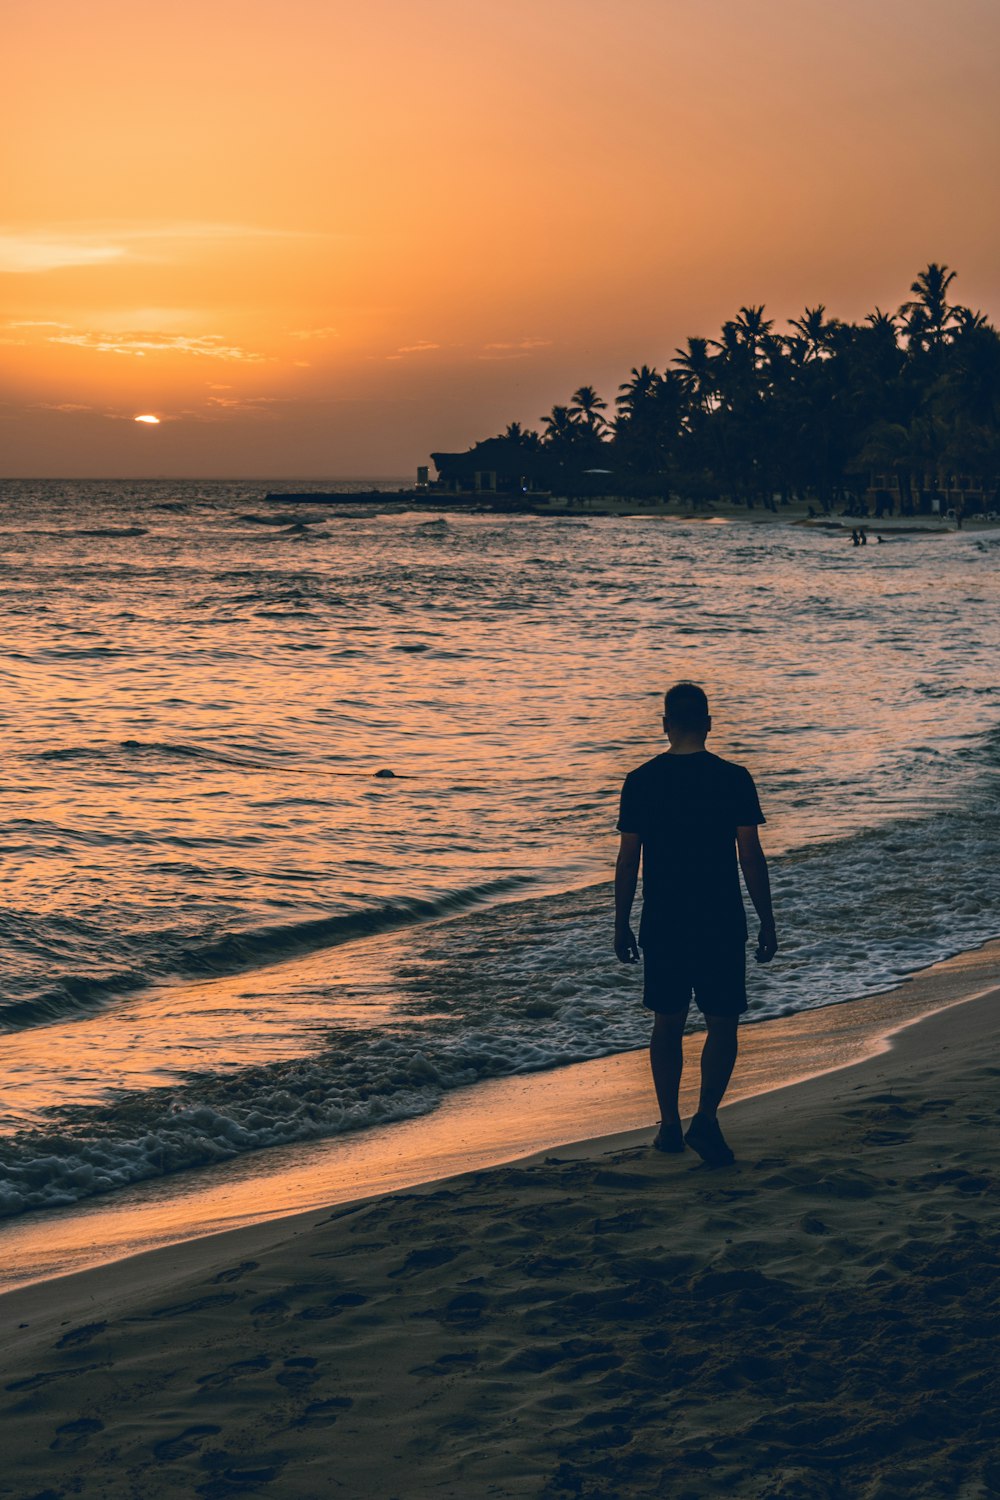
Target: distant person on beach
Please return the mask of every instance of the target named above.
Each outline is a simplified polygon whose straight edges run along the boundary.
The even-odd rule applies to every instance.
[[[756,960],[768,964],[778,950],[767,867],[757,828],[765,821],[750,772],[707,751],[705,742],[712,723],[704,689],[691,682],[679,682],[666,693],[663,722],[670,749],[628,774],[622,789],[618,827],[621,837],[615,880],[615,954],[624,965],[644,960],[644,1006],[655,1014],[649,1057],[662,1120],[653,1146],[664,1152],[681,1153],[687,1143],[710,1166],[727,1165],[735,1159],[719,1128],[717,1114],[737,1058],[739,1016],[746,1011],[745,956],[747,928],[736,858],[760,921]],[[698,1110],[683,1134],[677,1100],[683,1065],[682,1039],[692,993],[706,1021],[707,1035],[701,1058],[701,1089]],[[643,907],[638,942],[629,923],[642,858]]]

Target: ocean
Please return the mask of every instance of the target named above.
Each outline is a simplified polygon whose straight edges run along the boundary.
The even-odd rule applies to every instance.
[[[644,1045],[648,1031],[637,972],[618,967],[611,951],[611,888],[618,792],[625,771],[662,750],[660,694],[681,676],[704,683],[715,715],[710,748],[751,768],[764,806],[781,951],[772,967],[751,973],[750,1023],[876,993],[921,967],[997,935],[999,531],[899,536],[855,550],[846,537],[802,527],[651,519],[428,513],[267,503],[265,483],[7,481],[0,486],[0,616],[4,639],[2,843],[7,875],[0,921],[0,1213],[51,1207],[250,1152],[428,1113],[451,1090],[498,1076],[556,1067]]]

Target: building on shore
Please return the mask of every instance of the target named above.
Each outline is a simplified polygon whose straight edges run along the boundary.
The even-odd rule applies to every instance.
[[[430,456],[438,472],[437,488],[458,492],[491,493],[510,495],[524,495],[548,491],[551,464],[546,455],[521,446],[504,436],[481,441],[463,453],[434,452]]]

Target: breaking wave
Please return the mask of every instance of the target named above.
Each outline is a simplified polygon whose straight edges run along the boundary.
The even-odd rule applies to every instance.
[[[155,980],[169,977],[199,979],[215,975],[229,975],[275,963],[364,937],[419,923],[435,921],[513,892],[531,883],[530,876],[511,876],[448,891],[429,899],[399,898],[383,905],[335,915],[233,933],[182,948],[162,957],[150,956],[142,970],[127,970],[104,977],[65,975],[45,993],[0,1005],[0,1029],[8,1031],[87,1014],[116,997],[137,991]]]

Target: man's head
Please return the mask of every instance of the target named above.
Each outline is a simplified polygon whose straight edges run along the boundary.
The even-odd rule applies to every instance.
[[[691,681],[682,681],[671,687],[665,695],[663,725],[672,746],[685,745],[703,744],[711,725],[707,696],[701,687]]]

